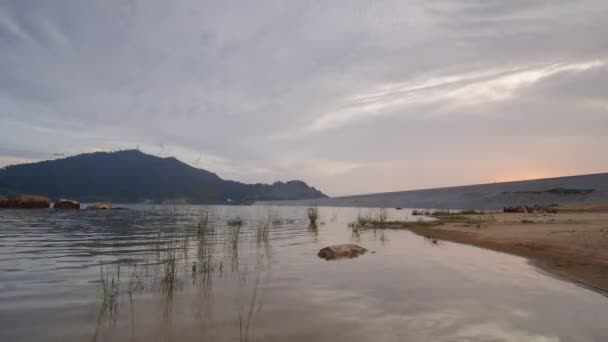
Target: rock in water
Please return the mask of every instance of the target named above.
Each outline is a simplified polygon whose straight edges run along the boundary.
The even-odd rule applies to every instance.
[[[366,253],[367,249],[357,245],[351,244],[343,244],[339,245],[335,245],[323,248],[319,251],[318,256],[324,259],[329,260],[344,258],[352,258],[357,257]]]
[[[50,201],[48,198],[40,196],[22,194],[15,197],[15,198],[8,201],[8,207],[13,208],[27,209],[42,208],[50,208]]]
[[[112,209],[112,204],[109,202],[100,202],[98,203],[93,203],[88,206],[87,209],[96,209],[103,210]]]
[[[54,208],[57,209],[80,209],[80,204],[78,201],[67,199],[58,199],[54,204]]]
[[[2,196],[0,196],[0,208],[6,208],[8,207],[8,203],[9,203],[8,199]]]

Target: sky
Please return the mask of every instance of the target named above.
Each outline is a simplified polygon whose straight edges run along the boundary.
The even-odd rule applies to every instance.
[[[301,179],[332,196],[605,172],[608,168],[608,0],[528,0],[296,1],[106,0],[102,1],[60,0],[2,0],[0,4],[0,166],[92,152],[138,148],[147,153],[176,157],[191,165],[218,173],[222,178],[251,182]]]

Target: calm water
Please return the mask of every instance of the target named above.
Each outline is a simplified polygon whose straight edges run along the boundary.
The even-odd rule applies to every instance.
[[[544,275],[520,258],[467,246],[443,242],[435,244],[406,231],[364,231],[356,235],[347,226],[358,214],[369,215],[366,209],[320,208],[321,224],[315,229],[308,225],[305,208],[261,207],[134,206],[127,210],[99,211],[0,211],[0,341],[424,341],[608,341],[608,298]],[[358,243],[373,252],[355,259],[327,262],[315,256],[319,249],[331,243]],[[408,219],[408,210],[386,212],[391,219]]]

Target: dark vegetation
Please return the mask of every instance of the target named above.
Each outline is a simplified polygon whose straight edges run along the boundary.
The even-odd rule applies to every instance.
[[[211,172],[190,166],[172,157],[164,158],[145,154],[137,150],[126,150],[115,152],[98,152],[79,155],[62,159],[10,166],[0,169],[0,193],[8,197],[22,193],[32,193],[54,198],[73,198],[83,202],[109,201],[119,203],[164,203],[223,204],[245,204],[261,200],[284,200],[321,198],[328,197],[318,190],[301,181],[276,182],[272,184],[248,184],[223,179]]]

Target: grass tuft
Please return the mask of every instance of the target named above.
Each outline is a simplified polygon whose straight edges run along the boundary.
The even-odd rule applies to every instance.
[[[318,213],[318,209],[316,205],[314,206],[312,206],[307,209],[307,214],[310,224],[311,225],[315,226],[319,217]]]
[[[239,217],[237,217],[227,220],[227,224],[232,227],[238,226],[242,226],[244,224],[244,220],[243,219]]]

